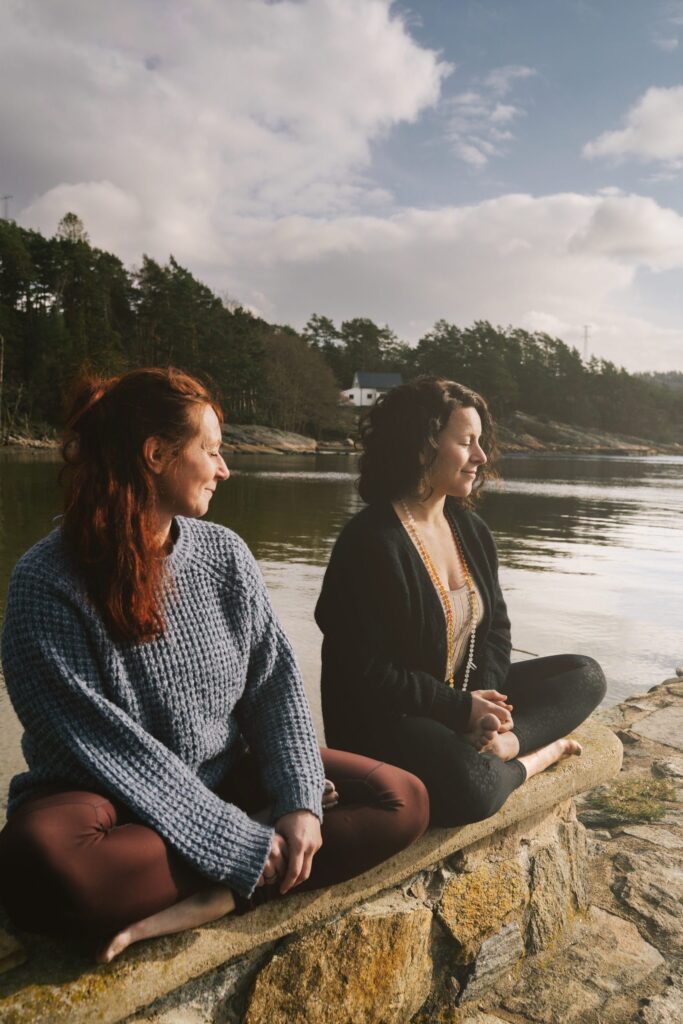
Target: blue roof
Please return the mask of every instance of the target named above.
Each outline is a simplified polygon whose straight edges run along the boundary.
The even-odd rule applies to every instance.
[[[368,372],[362,371],[356,371],[355,378],[358,382],[358,387],[365,388],[388,389],[401,385],[403,383],[401,374],[397,373]]]

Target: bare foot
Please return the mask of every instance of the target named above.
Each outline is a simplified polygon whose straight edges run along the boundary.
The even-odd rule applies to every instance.
[[[96,954],[96,960],[101,963],[108,963],[121,953],[130,945],[143,939],[174,933],[198,926],[217,919],[231,912],[235,907],[235,901],[231,891],[223,886],[212,886],[164,910],[132,924],[117,934]]]
[[[487,713],[477,720],[472,730],[464,734],[464,739],[479,751],[488,750],[495,737],[498,735],[498,730],[500,725],[500,721],[496,715],[492,713]]]
[[[550,766],[570,756],[580,756],[582,752],[582,746],[574,739],[562,738],[519,758],[520,762],[525,766],[528,778],[540,773]]]
[[[502,761],[510,761],[518,756],[520,747],[518,739],[514,732],[507,732],[503,733],[499,732],[494,737],[492,741],[484,748],[479,752],[488,752],[496,754]]]

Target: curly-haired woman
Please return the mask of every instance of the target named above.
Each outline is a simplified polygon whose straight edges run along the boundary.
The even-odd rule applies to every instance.
[[[397,764],[421,778],[429,790],[432,824],[455,825],[482,819],[494,813],[524,780],[565,757],[581,753],[579,743],[566,736],[586,718],[605,695],[605,680],[600,667],[589,657],[565,654],[510,664],[510,625],[498,578],[498,561],[494,540],[483,520],[472,510],[472,499],[488,475],[496,449],[493,423],[485,401],[469,388],[438,378],[422,378],[394,389],[380,398],[362,423],[359,492],[368,504],[346,524],[334,547],[315,614],[324,636],[322,651],[322,708],[328,743]]]

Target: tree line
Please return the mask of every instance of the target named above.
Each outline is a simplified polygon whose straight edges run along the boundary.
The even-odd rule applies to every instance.
[[[53,237],[0,220],[0,412],[3,431],[53,429],[61,423],[64,391],[77,373],[85,369],[111,376],[137,366],[172,364],[210,380],[219,393],[227,419],[237,423],[258,423],[320,436],[346,435],[353,427],[353,416],[339,399],[339,390],[350,387],[354,371],[394,371],[409,379],[420,374],[436,374],[455,379],[481,392],[502,421],[515,410],[584,426],[637,435],[659,441],[683,440],[683,406],[677,375],[634,375],[606,360],[594,358],[585,364],[576,349],[546,334],[478,321],[464,329],[440,319],[413,347],[399,340],[391,329],[359,316],[336,325],[330,318],[315,313],[301,332],[268,322],[235,303],[222,300],[171,256],[165,266],[145,255],[139,267],[127,269],[115,255],[92,246],[77,215],[66,214]]]

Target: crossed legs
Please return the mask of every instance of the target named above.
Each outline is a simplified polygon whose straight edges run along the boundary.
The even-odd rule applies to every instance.
[[[50,794],[25,803],[10,819],[0,837],[0,897],[17,925],[32,930],[67,933],[99,942],[109,937],[100,958],[110,959],[131,943],[140,939],[193,927],[229,913],[236,906],[232,892],[224,885],[211,885],[171,851],[156,832],[133,819],[108,799],[96,793],[75,791]],[[422,784],[408,773],[366,758],[335,751],[322,751],[326,774],[334,780],[341,801],[324,816],[323,846],[314,859],[312,876],[299,889],[312,889],[345,880],[371,867],[407,846],[424,832],[428,823],[428,797]],[[240,762],[240,776],[256,769]],[[251,779],[253,794],[259,792]]]

